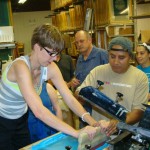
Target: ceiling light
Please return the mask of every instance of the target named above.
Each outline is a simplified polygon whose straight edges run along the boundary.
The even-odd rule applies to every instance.
[[[19,3],[21,3],[22,4],[26,2],[26,0],[19,0],[18,4]]]

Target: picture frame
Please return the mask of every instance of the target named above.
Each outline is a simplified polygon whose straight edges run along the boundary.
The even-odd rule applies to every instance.
[[[117,23],[121,22],[119,23],[125,22],[130,23],[134,22],[130,19],[130,16],[132,16],[132,0],[111,0],[109,1],[110,19],[110,23]]]

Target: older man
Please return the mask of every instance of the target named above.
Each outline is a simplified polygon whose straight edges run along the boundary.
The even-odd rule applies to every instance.
[[[71,80],[70,85],[73,89],[75,89],[81,84],[92,69],[97,66],[108,63],[108,58],[107,51],[96,47],[92,45],[92,39],[88,32],[83,30],[79,30],[75,35],[75,42],[76,46],[80,53],[80,54],[77,61],[75,72],[75,77]],[[92,113],[92,108],[89,104],[85,103],[83,105],[86,110],[90,113]],[[81,125],[81,127],[85,126],[86,125]],[[83,121],[82,123],[84,124]]]
[[[75,88],[79,86],[84,80],[88,74],[94,67],[104,64],[108,63],[108,56],[107,51],[100,48],[95,47],[92,43],[92,39],[90,35],[87,31],[81,30],[75,34],[75,42],[76,46],[80,53],[80,54],[77,61],[75,72],[75,76],[71,81],[71,86]]]

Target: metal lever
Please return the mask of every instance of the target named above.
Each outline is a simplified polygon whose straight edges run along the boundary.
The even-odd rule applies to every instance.
[[[99,80],[97,80],[98,86],[97,88],[102,87],[100,86],[104,85],[104,82],[103,82]]]
[[[119,92],[115,93],[117,94],[116,101],[117,104],[118,102],[123,100],[123,94]]]

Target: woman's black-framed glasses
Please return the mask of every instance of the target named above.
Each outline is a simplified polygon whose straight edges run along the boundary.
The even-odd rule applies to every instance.
[[[58,56],[57,55],[61,52],[54,52],[56,53],[52,52],[51,52],[44,47],[42,48],[52,57]]]

